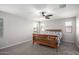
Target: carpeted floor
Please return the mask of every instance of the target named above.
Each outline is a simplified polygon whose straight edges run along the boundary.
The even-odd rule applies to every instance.
[[[46,46],[35,44],[33,45],[31,41],[18,45],[4,49],[0,50],[0,55],[79,55],[78,47],[77,49],[75,45],[76,44],[71,43],[67,43],[63,42],[65,43],[58,48],[59,49],[51,48]]]

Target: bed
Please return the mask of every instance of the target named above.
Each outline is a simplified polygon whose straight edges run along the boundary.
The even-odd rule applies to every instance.
[[[62,39],[62,30],[58,29],[47,29],[46,28],[45,33],[35,34],[33,34],[33,44],[36,44],[34,43],[43,45],[48,46],[54,48],[55,48],[59,47]]]

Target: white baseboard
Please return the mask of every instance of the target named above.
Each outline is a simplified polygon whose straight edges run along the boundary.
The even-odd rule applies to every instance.
[[[10,45],[3,47],[0,48],[1,49],[9,48],[10,47],[18,45],[26,42],[30,41],[32,40],[27,40],[25,41],[17,42],[17,43]]]

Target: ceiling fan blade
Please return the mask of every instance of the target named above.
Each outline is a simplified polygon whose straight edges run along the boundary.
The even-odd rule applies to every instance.
[[[54,16],[52,15],[46,15],[49,16]]]
[[[46,19],[50,19],[49,16],[45,16]]]

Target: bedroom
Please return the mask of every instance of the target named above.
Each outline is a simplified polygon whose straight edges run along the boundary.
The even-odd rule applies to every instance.
[[[13,55],[11,54],[17,55],[21,54],[22,55],[41,55],[39,54],[44,55],[78,55],[79,53],[78,49],[79,45],[79,39],[78,34],[79,36],[79,29],[78,31],[79,25],[79,4],[9,4],[11,5],[7,4],[1,4],[0,7],[0,18],[3,19],[2,23],[1,23],[3,31],[2,29],[0,32],[0,33],[2,36],[0,38],[0,52],[1,56],[3,54],[8,55],[6,54]],[[48,40],[47,42],[49,43],[44,44],[44,41],[43,43],[36,41],[32,42],[33,40],[33,36],[34,38],[33,34],[34,35],[38,36],[37,38],[36,36],[37,40],[39,37],[39,36],[43,37],[44,37]],[[54,37],[56,41],[55,42],[56,46],[55,48],[51,47],[49,47],[50,43],[51,42],[53,46],[54,46],[52,42],[53,42],[53,41],[48,42],[49,41],[48,38],[53,36]],[[61,33],[61,35],[59,36],[56,35],[59,34]],[[60,41],[60,37],[62,38]],[[57,39],[58,37],[59,39],[59,40]]]

